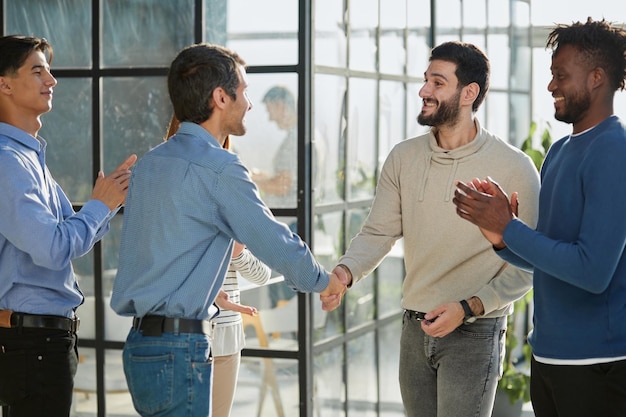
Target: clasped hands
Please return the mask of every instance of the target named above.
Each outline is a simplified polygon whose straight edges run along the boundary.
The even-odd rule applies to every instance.
[[[508,196],[498,183],[488,177],[482,181],[476,178],[467,183],[457,181],[453,201],[456,206],[456,211],[459,216],[478,226],[485,237],[496,248],[501,249],[506,246],[503,240],[504,230],[510,221],[517,217],[519,205],[517,192],[512,193],[510,200]]]
[[[352,278],[347,271],[337,265],[329,275],[329,283],[325,290],[320,293],[320,299],[322,303],[322,309],[325,311],[331,311],[337,308],[340,304],[341,300],[352,280]]]

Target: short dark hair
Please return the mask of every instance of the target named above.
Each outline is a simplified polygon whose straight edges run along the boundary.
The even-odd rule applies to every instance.
[[[457,68],[455,74],[459,81],[459,87],[463,87],[475,82],[478,84],[480,90],[471,108],[475,113],[484,100],[489,88],[490,72],[490,64],[489,60],[483,51],[473,44],[464,42],[455,41],[451,41],[440,44],[431,51],[429,61],[438,60],[447,61],[456,64]]]
[[[53,55],[53,48],[45,38],[31,37],[20,35],[7,35],[0,37],[0,76],[13,75],[22,67],[30,54],[35,51],[39,51],[45,54],[49,65],[52,61]]]
[[[243,59],[235,52],[222,46],[206,43],[199,43],[183,48],[173,61],[168,72],[168,90],[176,117],[182,122],[188,121],[195,123],[201,123],[208,119],[213,111],[211,104],[211,95],[215,89],[221,87],[234,99],[236,99],[236,91],[240,83],[238,67],[246,65]]]
[[[618,26],[605,20],[595,21],[590,16],[585,23],[577,22],[568,25],[560,24],[556,26],[548,36],[546,47],[552,49],[553,54],[557,54],[561,46],[566,45],[574,46],[582,55],[585,62],[592,68],[601,67],[607,74],[614,91],[625,89],[626,67],[626,30],[623,25]]]

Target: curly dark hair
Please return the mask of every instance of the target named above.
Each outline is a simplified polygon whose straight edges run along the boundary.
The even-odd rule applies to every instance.
[[[557,54],[561,46],[566,45],[574,46],[582,55],[585,62],[592,67],[602,68],[607,74],[614,90],[624,90],[626,74],[626,30],[623,24],[619,26],[604,19],[595,22],[590,16],[585,23],[575,22],[570,25],[560,24],[548,35],[546,48],[552,49],[553,53]]]

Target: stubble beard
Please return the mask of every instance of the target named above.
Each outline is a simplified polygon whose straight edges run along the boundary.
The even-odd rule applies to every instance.
[[[572,124],[582,119],[589,109],[591,104],[590,93],[583,91],[569,97],[566,97],[564,102],[565,104],[564,109],[560,112],[555,110],[555,119],[565,123]]]

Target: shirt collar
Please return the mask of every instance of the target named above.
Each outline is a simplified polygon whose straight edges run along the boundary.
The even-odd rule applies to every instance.
[[[6,136],[35,151],[40,152],[46,148],[47,144],[45,140],[41,137],[35,138],[26,132],[12,125],[6,123],[0,122],[0,135]]]

